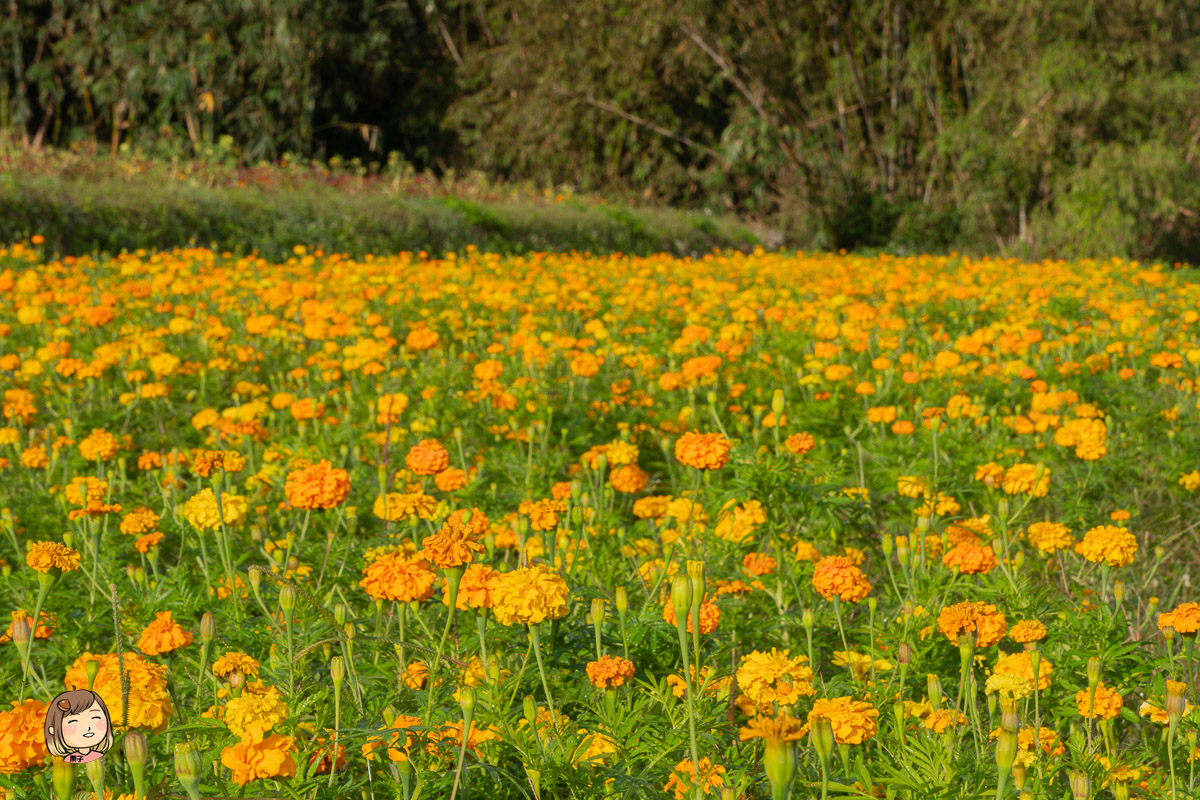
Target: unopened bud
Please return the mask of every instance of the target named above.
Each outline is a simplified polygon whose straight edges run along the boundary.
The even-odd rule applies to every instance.
[[[1011,770],[1014,786],[1019,792],[1024,788],[1027,778],[1027,771],[1026,767],[1019,763],[1014,763]]]
[[[1087,678],[1089,688],[1095,688],[1100,681],[1102,664],[1100,659],[1093,655],[1087,662]]]
[[[903,665],[907,665],[911,663],[911,646],[906,642],[901,642],[898,647],[897,659],[899,664]]]
[[[85,763],[85,773],[93,788],[94,796],[98,798],[104,798],[105,759],[101,758]]]
[[[623,617],[628,612],[629,604],[628,595],[626,587],[624,585],[616,587],[614,594],[614,603],[619,615]]]
[[[927,674],[927,697],[932,707],[935,711],[940,710],[940,705],[943,695],[940,679],[936,674]]]
[[[346,669],[343,657],[339,655],[334,655],[330,661],[330,674],[335,687],[340,686],[345,677]]]
[[[1175,636],[1175,629],[1171,626],[1166,626],[1161,629],[1161,632],[1164,638],[1168,643],[1172,642]]]
[[[215,616],[210,612],[205,612],[202,616],[200,622],[199,630],[201,642],[207,644],[212,642],[215,638]]]
[[[1006,773],[1013,767],[1016,757],[1018,742],[1018,736],[1016,732],[1002,728],[999,734],[996,749],[996,762],[1001,773]]]
[[[477,699],[477,694],[474,686],[466,686],[461,689],[459,693],[459,702],[463,712],[465,722],[468,726],[475,710]]]
[[[532,726],[536,727],[537,719],[535,698],[531,695],[526,695],[523,700],[523,712],[525,720]]]
[[[93,686],[100,667],[100,662],[96,659],[90,659],[85,662],[85,671],[88,677],[88,689],[91,690]]]
[[[1069,780],[1070,788],[1073,800],[1087,800],[1090,796],[1090,779],[1086,773],[1078,770],[1071,770],[1069,774]]]
[[[239,695],[245,683],[245,674],[240,670],[235,670],[226,675],[226,680],[231,690],[231,692],[235,697]]]
[[[828,718],[821,716],[813,720],[810,736],[814,748],[823,763],[827,765],[834,746],[834,735],[831,722]]]
[[[1185,712],[1186,706],[1186,683],[1168,680],[1166,684],[1166,711],[1170,727],[1174,729]]]
[[[291,612],[295,605],[296,595],[296,588],[290,585],[285,585],[280,587],[279,598],[279,604],[281,609],[286,612]]]
[[[201,774],[201,767],[200,754],[195,745],[190,742],[177,742],[174,747],[174,765],[177,778],[192,800],[199,800],[200,796],[199,789]]]
[[[1001,715],[1001,728],[1015,733],[1019,730],[1019,717],[1017,703],[1016,699],[1012,697],[1003,697],[1000,699]]]
[[[880,542],[881,550],[885,558],[889,558],[893,551],[894,539],[889,535],[883,535]]]
[[[785,399],[783,391],[780,389],[775,389],[772,396],[771,405],[772,412],[774,413],[778,424],[778,421],[781,416],[785,406]]]
[[[806,630],[811,631],[815,622],[813,609],[809,608],[803,608],[801,615],[801,619],[802,625]]]
[[[705,562],[688,560],[686,564],[687,573],[689,577],[692,587],[692,610],[698,609],[702,603],[705,596],[706,590]]]
[[[672,578],[671,599],[676,618],[677,625],[682,630],[686,629],[687,618],[690,613],[692,597],[692,584],[690,578],[685,574],[677,574]]]
[[[250,568],[248,571],[248,579],[251,588],[256,595],[259,593],[262,580],[262,570],[256,566]]]
[[[60,800],[69,800],[73,797],[76,780],[76,770],[74,764],[55,758],[51,770],[51,781],[57,796]]]
[[[12,625],[12,639],[18,650],[23,656],[32,635],[32,626],[31,619],[27,616],[23,616],[13,620]]]

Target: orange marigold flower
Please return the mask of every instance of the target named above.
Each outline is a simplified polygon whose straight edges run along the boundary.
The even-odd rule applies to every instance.
[[[119,451],[119,445],[116,436],[103,429],[96,429],[79,443],[79,450],[84,459],[90,461],[106,461],[115,457]]]
[[[232,778],[235,783],[242,785],[258,779],[288,777],[296,775],[296,765],[291,755],[296,751],[294,738],[278,734],[274,734],[257,742],[244,740],[235,745],[222,749],[221,763],[232,771]]]
[[[1083,539],[1075,547],[1075,552],[1094,563],[1105,563],[1112,567],[1119,567],[1131,564],[1138,549],[1137,539],[1127,528],[1109,525],[1101,525],[1088,530]]]
[[[675,800],[682,800],[696,796],[694,789],[698,783],[696,775],[697,771],[695,766],[691,760],[686,759],[675,765],[664,788],[664,792],[673,792]],[[712,764],[709,758],[702,758],[699,765],[699,772],[702,777],[702,793],[706,795],[710,794],[710,790],[720,787],[724,782],[725,767]]]
[[[423,538],[424,555],[428,560],[442,568],[448,568],[466,565],[474,560],[475,555],[484,549],[483,538],[489,526],[489,519],[477,508],[472,510],[470,520],[463,522],[466,512],[460,509],[452,513],[445,521],[439,533]]]
[[[1034,620],[1023,620],[1014,625],[1009,633],[1011,639],[1019,643],[1027,643],[1039,641],[1045,638],[1047,634],[1047,629],[1041,622]]]
[[[967,717],[960,713],[956,713],[949,709],[942,709],[930,713],[926,716],[922,723],[924,727],[933,731],[938,734],[942,734],[952,726],[959,725],[959,726],[968,724]]]
[[[41,764],[49,754],[45,742],[44,722],[50,703],[30,698],[21,703],[12,700],[10,710],[0,712],[0,774],[11,775]]]
[[[139,640],[138,647],[145,655],[157,655],[172,651],[189,644],[193,641],[193,634],[183,629],[177,622],[173,620],[171,611],[156,612],[156,618],[143,631]]]
[[[719,469],[728,463],[731,443],[722,433],[713,433],[701,434],[697,430],[682,435],[675,443],[675,456],[682,464],[701,470]]]
[[[776,559],[766,554],[752,552],[747,554],[742,561],[743,568],[749,574],[755,576],[759,576],[772,574],[775,570],[778,563]]]
[[[1076,693],[1076,702],[1080,715],[1086,718],[1112,719],[1119,715],[1124,703],[1122,695],[1101,682],[1097,685],[1093,702],[1090,691],[1087,687]]]
[[[468,482],[468,474],[461,469],[455,468],[448,468],[434,475],[434,481],[435,485],[440,491],[447,492],[455,491],[466,486]]]
[[[792,657],[789,651],[772,648],[770,652],[753,651],[742,658],[736,673],[737,687],[756,705],[777,703],[783,706],[793,705],[803,696],[812,696],[816,694],[811,682],[814,676],[810,667],[806,665],[807,657],[802,655]]]
[[[943,563],[951,569],[962,574],[986,574],[996,567],[999,563],[991,546],[983,546],[970,542],[965,542],[954,547],[945,553],[942,559]]]
[[[519,507],[519,513],[528,516],[530,520],[530,527],[535,531],[549,531],[555,529],[559,523],[558,514],[566,511],[566,504],[564,500],[544,499],[536,502],[523,502]]]
[[[634,516],[640,519],[660,519],[666,515],[672,498],[668,496],[651,496],[641,498],[635,501],[632,509]]]
[[[423,688],[428,677],[428,668],[424,661],[419,660],[415,660],[407,665],[403,680],[406,687],[413,689],[418,689]]]
[[[162,532],[156,531],[138,537],[135,541],[135,547],[140,553],[145,554],[149,553],[155,547],[160,544],[164,537]]]
[[[821,558],[820,554],[816,547],[810,543],[804,540],[797,540],[791,547],[792,552],[795,554],[797,561],[816,561]]]
[[[120,533],[131,535],[141,534],[154,529],[160,520],[159,515],[147,507],[138,507],[129,512],[122,520],[119,526]]]
[[[1014,654],[1000,657],[993,671],[994,675],[1010,675],[1025,679],[1032,690],[1034,679],[1031,651],[1021,651]],[[1037,689],[1042,692],[1050,687],[1050,677],[1054,665],[1044,656],[1040,656],[1037,677]]]
[[[1044,497],[1049,493],[1050,471],[1045,466],[1026,463],[1020,463],[1009,468],[1005,471],[1001,484],[1004,493],[1011,495],[1020,494],[1028,494],[1034,497]]]
[[[876,722],[880,713],[870,702],[856,701],[849,696],[832,699],[818,698],[808,716],[809,726],[820,716],[830,720],[836,742],[840,744],[860,744],[875,735],[877,729]]]
[[[429,562],[420,556],[408,557],[401,553],[393,552],[377,559],[365,567],[363,571],[364,577],[359,583],[369,595],[377,599],[405,602],[420,601],[428,599],[432,596],[435,574],[430,568]]]
[[[435,475],[449,467],[449,452],[435,439],[426,439],[419,442],[411,448],[405,458],[405,464],[407,468],[417,475],[426,476]]]
[[[957,646],[959,634],[968,631],[976,631],[976,648],[990,647],[1000,641],[1007,629],[1005,615],[998,611],[994,605],[977,602],[965,601],[943,608],[939,615],[938,622],[939,629],[951,642]]]
[[[32,622],[32,614],[24,609],[19,609],[11,612],[12,619],[5,634],[0,636],[0,643],[11,642],[14,624],[18,621]],[[33,632],[35,638],[45,639],[51,637],[53,621],[44,610],[40,615],[39,623]]]
[[[456,599],[456,606],[458,610],[491,608],[494,604],[493,595],[501,573],[487,565],[473,563],[467,567],[461,578]],[[449,593],[443,590],[442,601],[444,605],[449,605]],[[445,589],[445,581],[442,588]]]
[[[596,661],[592,661],[587,664],[586,671],[589,679],[593,686],[603,689],[618,688],[634,676],[635,668],[633,662],[624,658],[605,655]]]
[[[1026,533],[1026,537],[1030,544],[1037,548],[1045,554],[1051,554],[1055,552],[1072,546],[1075,541],[1066,525],[1059,523],[1044,521],[1034,523],[1029,526]]]
[[[815,447],[815,438],[810,434],[806,432],[802,432],[790,435],[784,441],[786,449],[797,456],[805,455]]]
[[[288,472],[284,488],[288,503],[292,508],[302,510],[328,510],[341,505],[348,497],[351,486],[348,473],[345,469],[334,468],[329,460],[324,459],[306,468]]]
[[[633,494],[643,491],[648,484],[648,475],[639,467],[635,464],[629,464],[618,467],[610,472],[608,481],[616,491],[626,494]]]
[[[36,543],[26,556],[27,564],[36,571],[43,573],[74,571],[80,569],[80,555],[78,551],[59,543],[42,541]]]
[[[771,743],[777,743],[800,740],[804,735],[804,726],[801,721],[786,714],[781,713],[777,716],[759,716],[750,720],[747,727],[739,728],[739,740],[746,741],[756,738],[762,738]]]
[[[711,601],[707,601],[701,604],[699,616],[701,634],[709,634],[716,630],[720,623],[721,615],[719,607]],[[672,602],[668,600],[664,606],[663,619],[674,628],[677,624],[677,620]],[[692,613],[688,613],[686,621],[686,632],[693,633]]]
[[[825,599],[830,600],[836,595],[840,597],[842,601],[856,603],[864,599],[872,588],[870,583],[849,557],[833,555],[822,558],[816,564],[812,581],[813,585]]]
[[[1159,628],[1172,627],[1177,634],[1188,635],[1193,635],[1200,631],[1200,604],[1193,602],[1184,602],[1171,611],[1160,614],[1157,623]]]
[[[407,335],[405,341],[405,347],[409,350],[416,352],[422,352],[430,349],[437,345],[440,339],[439,333],[427,327],[421,327],[410,331]]]

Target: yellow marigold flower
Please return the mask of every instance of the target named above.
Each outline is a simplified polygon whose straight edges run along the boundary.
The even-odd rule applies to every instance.
[[[605,452],[609,467],[617,467],[636,464],[639,454],[639,450],[636,446],[624,441],[618,440],[607,445]]]
[[[728,463],[731,443],[722,433],[713,433],[701,434],[697,430],[682,435],[675,443],[675,456],[682,464],[701,470],[710,470],[719,469]]]
[[[1014,654],[1000,657],[994,669],[994,674],[1005,675],[1014,675],[1028,682],[1032,690],[1034,680],[1031,651],[1021,651]],[[1040,656],[1037,677],[1037,689],[1042,692],[1050,687],[1050,676],[1054,666],[1046,657]]]
[[[424,557],[441,568],[448,568],[466,565],[473,561],[476,554],[484,550],[483,538],[489,527],[489,519],[476,507],[471,512],[470,521],[464,522],[466,512],[460,509],[452,513],[445,521],[437,534],[423,538]]]
[[[699,782],[703,795],[711,794],[711,790],[721,786],[724,782],[725,767],[712,764],[709,758],[701,758],[699,766],[699,772],[703,783],[697,780],[697,769],[691,760],[686,759],[676,764],[664,788],[664,792],[673,792],[675,800],[684,800],[695,796],[695,788]]]
[[[923,726],[928,729],[933,731],[938,734],[944,733],[951,727],[956,725],[960,726],[968,724],[967,717],[961,713],[957,713],[950,709],[942,709],[937,711],[933,711],[926,716],[923,721]]]
[[[420,689],[424,687],[428,677],[428,668],[424,661],[419,660],[415,660],[407,665],[403,679],[405,686],[412,689]]]
[[[1023,699],[1032,695],[1033,691],[1032,681],[1018,674],[1006,673],[994,673],[988,677],[985,686],[985,694],[996,694],[1002,697],[1010,697],[1018,699]]]
[[[1200,631],[1200,604],[1193,602],[1187,602],[1181,604],[1171,611],[1160,614],[1157,623],[1160,630],[1168,626],[1173,628],[1177,634],[1186,635],[1192,635]]]
[[[565,512],[566,506],[565,501],[550,498],[534,502],[523,502],[519,508],[519,513],[526,515],[530,518],[530,528],[535,531],[547,531],[554,530],[559,524],[558,514]]]
[[[157,655],[175,650],[189,644],[193,641],[193,634],[184,630],[177,622],[173,620],[171,611],[156,612],[156,618],[143,631],[139,640],[138,647],[145,655]]]
[[[1112,719],[1118,716],[1123,706],[1123,699],[1122,695],[1101,683],[1097,685],[1093,702],[1090,691],[1087,687],[1076,693],[1076,702],[1080,715],[1086,718]]]
[[[166,667],[147,661],[138,654],[132,651],[123,653],[121,659],[129,688],[127,714],[129,728],[149,728],[159,732],[165,729],[172,710],[171,701],[167,691]],[[118,658],[115,653],[95,654],[83,652],[67,671],[64,680],[64,687],[86,687],[89,683],[86,667],[88,660],[98,660],[100,664],[92,690],[99,694],[110,711],[114,728],[121,728],[122,686]]]
[[[568,587],[559,575],[543,565],[538,564],[502,574],[497,581],[493,596],[493,612],[497,621],[504,625],[533,624],[566,616]]]
[[[1010,631],[1009,635],[1012,640],[1021,643],[1035,642],[1044,639],[1047,634],[1047,629],[1041,622],[1034,620],[1024,620],[1015,624]]]
[[[798,561],[815,561],[821,558],[820,554],[816,547],[804,540],[798,540],[790,547]]]
[[[791,656],[790,651],[773,648],[768,652],[753,651],[742,657],[736,675],[738,688],[755,704],[766,704],[777,703],[782,706],[794,705],[802,696],[812,696],[816,694],[811,682],[814,676],[810,667],[806,666],[807,656]]]
[[[1127,528],[1110,525],[1101,525],[1088,530],[1083,539],[1075,547],[1075,552],[1094,563],[1106,563],[1111,567],[1119,567],[1131,564],[1138,549],[1137,539]]]
[[[219,513],[216,496],[212,488],[206,488],[184,503],[184,517],[195,530],[199,531],[219,529],[223,518],[226,527],[240,525],[247,517],[249,510],[249,503],[244,496],[222,492]]]
[[[276,687],[266,685],[260,682],[247,683],[240,696],[227,701],[224,710],[223,720],[228,728],[244,742],[260,742],[271,728],[288,718],[288,709]]]
[[[84,459],[90,461],[106,461],[116,457],[119,451],[117,437],[103,429],[96,429],[79,443],[79,450]]]
[[[761,738],[774,743],[801,740],[804,735],[804,726],[801,721],[786,714],[781,713],[777,716],[758,716],[751,719],[747,726],[739,729],[739,740],[746,741],[756,738]]]
[[[864,599],[873,587],[849,557],[836,555],[822,558],[815,566],[812,582],[817,591],[828,601],[835,595],[839,596],[842,601],[856,603]]]
[[[308,510],[328,510],[342,504],[348,497],[351,486],[349,476],[346,470],[333,467],[329,460],[324,459],[306,468],[293,471],[287,474],[284,488],[288,503],[293,509]]]
[[[435,475],[449,467],[449,453],[437,440],[426,439],[419,442],[411,448],[405,458],[405,466],[416,475],[427,476]]]
[[[652,496],[638,499],[634,502],[632,510],[634,515],[640,519],[660,519],[666,515],[668,506],[672,499],[670,496]]]
[[[808,722],[810,726],[818,717],[829,719],[833,729],[835,740],[838,744],[859,744],[875,736],[877,728],[876,722],[880,713],[870,702],[856,701],[847,696],[832,699],[818,698],[808,716]]]
[[[975,475],[975,479],[984,483],[992,487],[998,487],[1002,484],[1005,472],[1004,468],[1000,465],[993,462],[989,462],[976,468]]]
[[[954,645],[958,645],[958,638],[961,633],[968,631],[976,631],[976,648],[984,648],[996,644],[1004,635],[1007,629],[1005,615],[998,611],[994,605],[977,602],[965,601],[943,608],[938,617],[938,628]]]
[[[395,522],[414,515],[421,519],[431,519],[435,515],[437,504],[436,499],[421,492],[407,493],[390,492],[375,498],[372,509],[376,517],[380,519]]]
[[[1027,529],[1026,536],[1030,544],[1037,548],[1045,554],[1051,554],[1059,550],[1068,548],[1076,543],[1067,527],[1061,523],[1049,522],[1032,523]]]
[[[889,661],[882,659],[873,659],[869,656],[851,651],[840,651],[834,651],[832,663],[835,666],[848,666],[857,680],[862,680],[869,676],[872,670],[879,671],[888,671],[894,668]]]
[[[232,672],[237,671],[248,677],[257,676],[260,666],[259,662],[246,654],[241,652],[231,651],[223,655],[214,662],[211,668],[214,675],[223,679],[229,676]]]
[[[1026,463],[1021,463],[1013,466],[1006,470],[1001,484],[1004,492],[1009,495],[1022,494],[1028,494],[1034,497],[1044,497],[1049,493],[1050,477],[1050,470],[1044,466]]]
[[[1187,491],[1195,491],[1200,488],[1200,470],[1193,470],[1192,472],[1184,474],[1178,479],[1179,485]]]
[[[589,680],[595,688],[608,689],[620,687],[634,676],[635,668],[633,662],[624,658],[605,655],[596,661],[592,661],[587,664],[586,670]]]
[[[131,535],[141,534],[154,529],[160,521],[159,515],[150,509],[143,507],[138,507],[129,512],[122,520],[119,526],[120,533]]]
[[[164,536],[162,532],[155,531],[151,533],[140,536],[135,540],[135,547],[140,553],[147,554],[163,540]]]
[[[26,556],[27,564],[35,570],[42,573],[74,571],[80,569],[80,555],[78,551],[59,543],[42,541],[36,543]]]

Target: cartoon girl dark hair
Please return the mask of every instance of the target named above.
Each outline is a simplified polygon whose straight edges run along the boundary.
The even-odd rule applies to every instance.
[[[101,758],[113,743],[113,739],[108,709],[99,694],[89,690],[74,690],[61,693],[52,701],[46,715],[44,726],[45,741],[49,752],[71,763],[85,763]]]

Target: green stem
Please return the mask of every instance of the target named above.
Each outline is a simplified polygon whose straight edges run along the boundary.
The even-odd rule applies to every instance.
[[[541,654],[541,646],[539,629],[536,623],[528,625],[529,636],[531,641],[531,645],[534,652],[544,691],[551,714],[552,724],[557,726],[557,717],[554,704]]]

